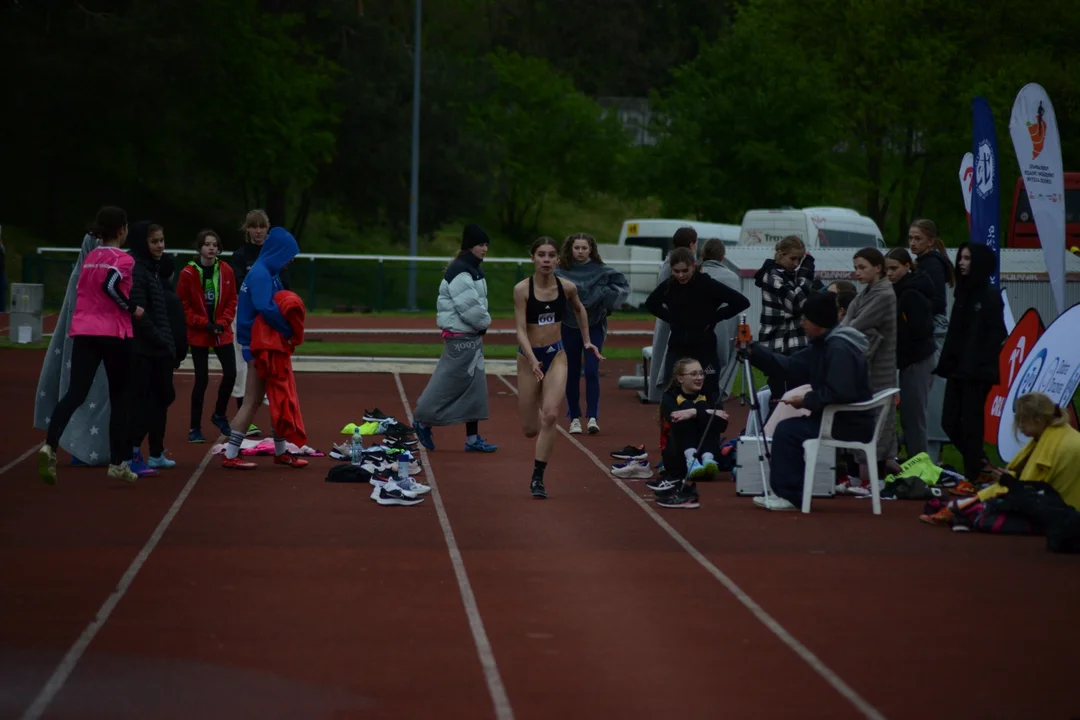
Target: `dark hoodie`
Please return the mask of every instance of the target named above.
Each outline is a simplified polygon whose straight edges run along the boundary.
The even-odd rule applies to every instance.
[[[931,282],[933,292],[931,296],[931,309],[934,316],[947,314],[947,290],[951,264],[946,256],[936,250],[932,250],[916,258],[916,264],[919,272],[926,275]]]
[[[813,418],[821,418],[826,406],[838,404],[850,404],[866,401],[873,397],[866,354],[870,344],[865,335],[852,327],[839,325],[819,337],[809,341],[807,347],[789,356],[770,352],[759,342],[751,346],[752,363],[756,367],[769,366],[763,362],[762,354],[770,355],[782,369],[789,388],[809,383],[813,389],[804,396],[803,407],[810,411]],[[872,437],[876,418],[876,411],[838,413],[833,421],[834,438],[867,442]]]
[[[148,244],[149,221],[142,221],[130,225],[127,241],[129,252],[135,261],[130,299],[132,304],[144,308],[144,316],[139,320],[133,319],[133,352],[140,355],[172,357],[176,354],[165,295],[159,278],[160,261],[151,257]]]
[[[257,315],[262,317],[274,329],[281,333],[286,340],[292,336],[292,330],[274,300],[274,295],[285,288],[280,278],[281,271],[299,252],[298,244],[292,234],[280,227],[272,227],[257,258],[239,289],[236,321],[238,342],[242,348],[250,348],[252,326]]]
[[[931,357],[936,350],[934,335],[934,316],[932,303],[935,291],[934,283],[927,274],[920,270],[909,271],[899,282],[892,284],[897,300],[897,368],[902,369]]]
[[[714,280],[699,270],[695,270],[694,274],[686,284],[677,283],[674,276],[658,285],[646,300],[646,307],[652,314],[670,325],[669,346],[686,346],[715,345],[714,329],[717,323],[733,317],[749,308],[751,302],[740,293]]]
[[[176,278],[175,264],[171,256],[164,254],[161,259],[159,265],[159,276],[163,289],[172,332],[175,350],[175,367],[179,367],[187,356],[188,352],[186,319],[182,302],[174,290]]]
[[[999,382],[999,352],[1008,335],[1004,321],[1004,306],[998,289],[990,282],[996,263],[994,252],[984,244],[963,243],[960,247],[957,258],[967,247],[970,251],[972,259],[969,275],[957,274],[954,302],[946,338],[935,374],[945,378],[993,384]]]

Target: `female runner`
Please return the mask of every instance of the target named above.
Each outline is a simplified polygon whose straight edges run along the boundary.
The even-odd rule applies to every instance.
[[[534,498],[543,499],[547,497],[543,476],[554,445],[558,412],[566,390],[567,361],[561,337],[563,320],[569,301],[582,333],[583,350],[603,361],[603,357],[590,340],[587,313],[579,298],[576,285],[568,280],[561,280],[554,275],[559,251],[556,241],[549,237],[541,237],[532,243],[530,254],[535,266],[534,274],[514,287],[515,319],[519,347],[517,365],[520,415],[524,434],[528,438],[538,437],[530,489]]]

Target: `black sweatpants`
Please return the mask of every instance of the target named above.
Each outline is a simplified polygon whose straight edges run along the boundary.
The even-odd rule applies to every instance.
[[[721,445],[722,434],[727,426],[727,421],[720,417],[713,417],[712,422],[703,438],[708,418],[697,418],[671,423],[667,441],[662,457],[665,473],[674,478],[685,478],[687,473],[685,451],[694,447],[698,452],[699,459],[706,452],[718,455]]]
[[[149,435],[149,457],[158,457],[164,452],[164,438],[168,408],[175,399],[173,380],[174,359],[171,355],[153,356],[134,354],[131,363],[131,376],[128,387],[129,399],[128,405],[129,457],[132,448],[140,447],[144,438]]]
[[[973,483],[978,479],[983,465],[984,449],[983,441],[984,429],[984,406],[992,385],[984,382],[953,379],[947,379],[944,397],[941,421],[942,427],[951,442],[961,453],[964,465],[963,472],[968,481]]]
[[[191,410],[190,429],[201,429],[204,399],[209,381],[209,353],[211,348],[191,346],[189,350],[193,361],[195,378],[191,399]],[[236,381],[237,371],[234,344],[230,344],[213,347],[214,352],[222,368],[222,379],[218,389],[214,414],[225,416],[228,409],[228,401]]]
[[[682,358],[690,358],[698,361],[705,373],[702,391],[710,397],[719,397],[719,385],[721,368],[719,366],[715,336],[710,335],[707,340],[699,343],[684,343],[669,341],[663,369],[664,387],[670,382],[675,363]]]
[[[126,430],[127,393],[131,356],[132,340],[113,337],[80,335],[73,338],[71,361],[70,383],[67,391],[54,410],[49,425],[46,442],[53,449],[57,448],[61,437],[76,410],[85,402],[99,367],[104,364],[109,389],[110,407],[109,432],[110,464],[117,465],[129,459],[131,454],[131,447]]]

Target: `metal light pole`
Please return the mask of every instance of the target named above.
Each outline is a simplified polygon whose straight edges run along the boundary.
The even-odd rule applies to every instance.
[[[422,36],[421,32],[422,0],[415,1],[414,71],[411,166],[410,213],[410,228],[409,249],[410,257],[408,287],[408,310],[417,312],[417,263],[415,259],[418,255],[418,211],[419,189],[420,103],[421,52]]]

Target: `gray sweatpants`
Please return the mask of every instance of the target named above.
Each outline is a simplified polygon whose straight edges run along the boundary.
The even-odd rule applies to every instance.
[[[908,458],[927,451],[927,432],[929,395],[934,379],[932,372],[935,368],[937,359],[935,353],[929,357],[899,370],[899,410],[904,442]]]

